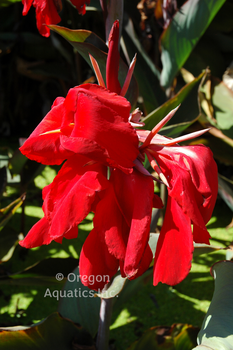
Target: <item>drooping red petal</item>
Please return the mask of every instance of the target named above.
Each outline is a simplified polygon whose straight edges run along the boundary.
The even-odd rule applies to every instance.
[[[110,32],[108,40],[109,45],[109,49],[107,58],[106,67],[106,76],[107,88],[112,92],[116,92],[114,93],[120,94],[121,90],[121,88],[120,84],[118,80],[119,62],[120,58],[118,47],[119,43],[119,21],[115,21]]]
[[[105,241],[108,247],[108,251],[113,255],[119,260],[124,260],[125,256],[126,248],[127,241],[129,228],[119,208],[116,198],[113,186],[110,181],[108,188],[105,191],[103,199],[99,202],[96,208],[95,216],[93,221],[95,229],[99,232],[103,232],[100,234],[105,237]]]
[[[166,212],[164,221],[156,249],[154,265],[154,285],[156,285],[160,282],[170,285],[175,285],[182,281],[190,271],[193,251],[193,239],[191,229],[191,222],[187,215],[185,215],[182,209],[172,197],[168,197]]]
[[[46,215],[50,225],[50,236],[54,239],[66,235],[66,233],[70,231],[72,227],[76,227],[87,215],[89,213],[96,194],[108,186],[108,182],[104,175],[104,169],[100,164],[86,165],[88,159],[80,156],[72,156],[63,166],[51,185],[50,190],[46,197]]]
[[[147,248],[149,238],[151,217],[153,204],[154,190],[153,180],[151,177],[145,176],[135,169],[133,173],[128,175],[123,173],[117,169],[113,169],[110,180],[113,183],[119,207],[129,227],[129,231],[124,262],[124,272],[129,277],[133,277],[139,270],[145,251]],[[152,259],[152,255],[150,255],[148,266],[145,268],[147,269]]]
[[[18,243],[23,247],[28,248],[32,248],[41,246],[42,245],[51,243],[52,239],[49,234],[49,226],[48,222],[45,217],[44,217],[35,224],[28,233],[26,237]]]
[[[205,227],[212,214],[216,199],[218,187],[217,184],[217,168],[212,156],[211,150],[204,146],[201,145],[197,146],[175,147],[167,147],[157,151],[156,159],[166,178],[168,179],[170,187],[168,190],[170,196],[173,197],[182,208],[185,214],[189,216],[194,227],[194,240],[200,243],[209,243],[209,234]]]
[[[32,133],[20,149],[23,154],[30,159],[41,163],[47,165],[61,164],[64,160],[73,154],[73,153],[63,148],[60,143],[60,133],[58,132],[47,134],[47,133],[55,130],[59,130],[61,126],[64,113],[63,102],[64,104],[64,98],[56,99],[50,111]]]
[[[80,271],[80,276],[83,284],[91,289],[98,290],[102,290],[104,287],[116,273],[118,269],[119,265],[119,261],[110,253],[107,246],[105,242],[105,238],[104,231],[99,232],[94,228],[89,234],[85,241],[81,252],[80,259],[79,267]]]
[[[51,0],[33,0],[33,5],[36,9],[36,15],[37,27],[41,35],[48,37],[50,34],[50,30],[47,26],[47,25],[52,24],[56,24],[60,22],[61,20],[60,16],[58,14],[57,9],[55,5],[55,2]]]
[[[75,6],[79,13],[80,14],[84,15],[86,13],[86,9],[85,2],[88,6],[90,4],[90,0],[71,0],[72,4]]]
[[[22,3],[24,7],[23,6],[23,11],[22,13],[24,16],[27,15],[28,12],[33,2],[33,0],[22,0]]]

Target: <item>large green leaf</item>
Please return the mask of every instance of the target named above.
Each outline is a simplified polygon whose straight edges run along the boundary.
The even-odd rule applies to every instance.
[[[183,108],[185,107],[181,104],[187,97],[201,79],[205,73],[201,73],[200,75],[191,82],[185,85],[175,96],[164,103],[164,104],[153,111],[142,120],[145,124],[145,128],[150,130],[169,113],[169,112],[180,104],[181,106],[172,119],[181,122],[181,121],[186,124],[172,126],[174,128],[179,128],[183,125],[185,127],[180,129],[181,133],[198,115],[198,114],[193,115],[192,113],[184,113]],[[172,121],[171,122],[172,124],[176,124]],[[190,109],[190,104],[189,107]]]
[[[83,329],[77,326],[73,323],[63,318],[58,313],[54,313],[43,321],[28,328],[14,331],[1,328],[0,337],[1,350],[48,350],[55,349],[59,350],[82,349],[94,349],[94,344],[89,334]]]
[[[212,350],[229,350],[233,349],[233,296],[232,289],[233,291],[233,262],[229,261],[221,261],[212,266],[212,274],[215,280],[215,288],[213,297],[208,311],[203,322],[201,330],[198,335],[198,342],[199,346],[195,347],[195,350],[207,349]]]
[[[95,297],[95,291],[89,289],[82,284],[80,278],[79,268],[77,267],[73,272],[68,275],[68,279],[62,291],[63,295],[67,296],[60,299],[58,311],[62,316],[71,320],[75,323],[77,323],[84,327],[90,334],[94,337],[97,332],[98,328],[99,319],[100,303],[100,298]]]
[[[72,30],[62,27],[55,25],[50,25],[49,28],[62,36],[75,48],[91,67],[92,67],[89,56],[90,53],[97,61],[104,79],[106,79],[106,63],[108,48],[106,45],[97,35],[90,31],[84,30]],[[129,100],[132,106],[135,106],[136,104],[138,93],[138,88],[137,83],[135,78],[133,77],[125,97]],[[119,75],[118,75],[121,86],[123,86],[124,81],[127,74],[128,68],[122,59],[120,59],[119,70]]]
[[[209,25],[225,1],[226,0],[187,0],[175,15],[166,29],[163,33],[161,39],[161,47],[162,53],[161,58],[163,66],[160,82],[162,86],[167,88],[171,85],[174,78],[179,70],[184,64],[194,47]]]

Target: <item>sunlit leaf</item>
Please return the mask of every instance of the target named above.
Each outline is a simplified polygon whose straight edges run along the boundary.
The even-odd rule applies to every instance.
[[[187,0],[175,15],[168,26],[163,33],[161,37],[161,47],[162,53],[161,57],[163,68],[161,74],[161,85],[166,88],[170,86],[174,78],[179,70],[184,64],[190,54],[200,38],[203,34],[225,1],[226,0]]]

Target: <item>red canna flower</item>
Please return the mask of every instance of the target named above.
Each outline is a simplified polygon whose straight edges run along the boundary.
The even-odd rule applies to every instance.
[[[198,136],[206,131],[199,132],[172,140],[157,134],[160,129],[174,115],[174,110],[151,131],[134,129],[134,127],[141,126],[140,119],[141,113],[137,110],[130,114],[131,104],[123,97],[127,91],[135,63],[135,58],[131,64],[124,86],[120,86],[118,79],[119,55],[118,51],[119,23],[115,22],[109,37],[109,49],[106,72],[107,90],[97,63],[92,56],[91,60],[100,86],[87,84],[71,89],[65,98],[56,98],[51,110],[19,150],[29,158],[45,164],[60,164],[66,160],[52,184],[43,189],[43,203],[44,218],[34,225],[20,245],[29,248],[47,244],[54,240],[60,243],[64,237],[69,239],[77,237],[78,231],[77,226],[90,211],[94,212],[94,228],[89,234],[83,246],[80,257],[80,273],[83,284],[94,290],[102,289],[107,281],[102,276],[113,277],[119,268],[123,277],[136,278],[145,272],[151,264],[153,256],[148,243],[149,238],[152,207],[161,208],[163,204],[159,197],[154,194],[154,178],[143,166],[143,161],[146,155],[161,181],[167,185],[169,198],[163,227],[161,231],[155,256],[154,273],[154,284],[161,282],[173,285],[185,278],[190,269],[193,249],[193,241],[208,243],[209,235],[205,226],[212,213],[217,194],[217,169],[210,150],[203,146],[178,146],[179,142]]]
[[[47,25],[53,24],[57,24],[62,20],[58,14],[62,9],[62,0],[22,0],[23,6],[23,16],[27,15],[28,12],[32,5],[36,8],[36,15],[37,27],[41,35],[48,37],[50,34],[50,30]],[[76,8],[80,14],[84,15],[86,11],[85,7],[85,3],[88,4],[90,3],[90,0],[71,0],[71,2]]]

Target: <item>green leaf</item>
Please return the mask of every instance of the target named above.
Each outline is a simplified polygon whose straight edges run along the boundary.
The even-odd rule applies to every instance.
[[[194,249],[193,256],[196,256],[213,252],[219,250],[224,250],[228,248],[214,246],[205,244],[197,243],[194,242]]]
[[[49,28],[62,36],[73,46],[92,68],[89,56],[90,53],[96,60],[100,68],[104,80],[106,80],[106,63],[108,48],[104,42],[97,35],[90,31],[84,30],[72,30],[62,27],[54,25],[50,25]],[[136,80],[133,76],[129,88],[125,97],[129,100],[132,106],[136,105],[137,98],[138,94],[138,89]],[[120,59],[119,69],[119,73],[118,77],[122,87],[128,71],[128,68],[122,59]]]
[[[46,285],[50,284],[51,285],[55,284],[55,285],[63,283],[69,273],[73,270],[76,265],[77,267],[78,260],[73,258],[48,258],[37,262],[33,265],[28,267],[22,271],[5,276],[0,276],[0,284],[17,285]]]
[[[161,37],[161,48],[162,52],[161,57],[163,67],[160,80],[162,86],[167,88],[171,85],[174,78],[179,70],[184,64],[194,47],[209,25],[225,1],[226,0],[187,0],[175,15],[168,26],[164,31]]]
[[[47,318],[45,320],[26,329],[14,331],[5,330],[1,328],[0,338],[1,350],[11,350],[15,349],[20,350],[46,350],[57,349],[61,350],[80,349],[94,349],[94,343],[89,334],[83,329],[77,326],[73,323],[63,318],[58,313],[54,313]]]
[[[180,119],[179,120],[179,122],[186,122],[188,121],[184,119],[183,107],[182,102],[184,101],[196,85],[201,79],[204,75],[204,71],[196,78],[191,82],[185,85],[177,94],[155,110],[150,113],[147,117],[142,120],[145,124],[145,129],[149,129],[150,130],[168,114],[169,112],[180,104],[181,104],[181,106],[173,118],[172,124],[174,124],[174,120]],[[193,117],[191,113],[189,114],[185,116],[185,117],[189,119],[188,124],[182,125],[186,128],[194,119],[192,120]],[[179,126],[175,125],[174,127],[175,129]],[[196,118],[198,114],[196,114],[194,118]],[[183,131],[182,127],[180,131]],[[190,114],[191,114],[191,118],[190,119]]]
[[[67,296],[60,299],[58,310],[62,316],[71,320],[75,323],[77,323],[84,327],[90,334],[94,337],[97,332],[98,328],[99,320],[100,302],[100,298],[95,297],[95,291],[89,289],[82,284],[80,278],[79,268],[77,267],[73,272],[68,275],[68,279],[62,291]]]
[[[215,280],[215,288],[213,297],[209,308],[202,325],[201,330],[198,335],[198,342],[199,346],[195,347],[195,350],[207,349],[214,350],[218,349],[225,350],[229,350],[233,348],[233,295],[232,291],[233,289],[233,262],[229,261],[221,261],[213,265],[211,272]]]
[[[23,195],[8,205],[7,207],[0,209],[0,232],[3,228],[14,214],[15,214],[16,210],[22,205],[26,197],[24,193]]]

